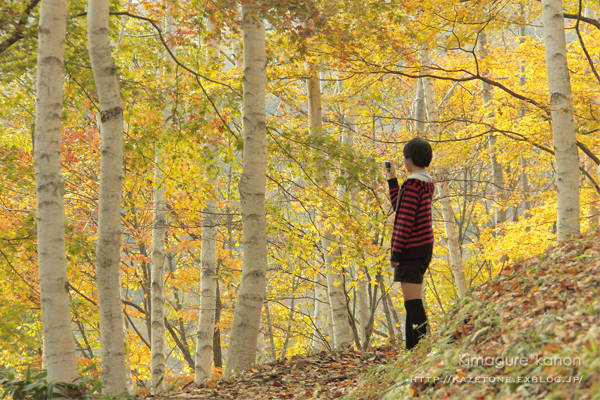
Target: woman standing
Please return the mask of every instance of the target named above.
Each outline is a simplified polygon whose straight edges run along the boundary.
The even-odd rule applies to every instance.
[[[433,232],[431,207],[435,184],[433,178],[425,171],[432,159],[432,150],[430,145],[426,140],[419,138],[413,138],[403,148],[403,159],[406,170],[411,174],[399,188],[394,162],[390,160],[390,167],[387,171],[390,198],[395,213],[393,232],[391,242],[391,265],[394,269],[394,282],[401,282],[406,312],[406,348],[410,349],[416,346],[421,337],[427,333],[427,317],[421,297],[423,278],[432,258],[434,238]]]

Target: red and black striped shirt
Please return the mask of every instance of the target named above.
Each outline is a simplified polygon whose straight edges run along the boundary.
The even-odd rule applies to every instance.
[[[432,178],[424,173],[415,173],[405,180],[400,191],[397,178],[388,180],[390,197],[393,209],[397,203],[398,193],[401,192],[400,199],[395,217],[391,243],[391,261],[399,261],[413,258],[426,257],[432,254],[434,239],[431,210],[433,194],[435,190],[435,184]]]

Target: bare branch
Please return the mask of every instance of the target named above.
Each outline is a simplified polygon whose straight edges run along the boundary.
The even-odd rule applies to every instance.
[[[0,43],[0,55],[16,42],[24,37],[24,29],[28,19],[33,10],[41,0],[32,0],[28,5],[24,11],[16,25],[14,30]]]

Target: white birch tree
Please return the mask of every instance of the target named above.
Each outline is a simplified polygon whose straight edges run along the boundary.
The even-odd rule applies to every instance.
[[[157,145],[155,159],[153,196],[153,226],[152,230],[151,275],[151,393],[155,394],[166,390],[164,381],[166,366],[165,343],[165,303],[164,284],[166,251],[165,243],[167,220],[165,190],[162,171],[162,151]]]
[[[451,263],[456,284],[459,298],[462,298],[467,289],[467,286],[461,252],[456,226],[449,185],[449,177],[444,173],[443,181],[439,186],[441,194],[442,204],[442,209]],[[424,88],[427,111],[427,117],[431,127],[436,135],[438,130],[435,124],[439,121],[439,114],[435,97],[435,90],[432,82],[430,78],[424,78]],[[428,48],[421,51],[422,66],[427,70],[431,67],[431,63],[430,54]]]
[[[206,175],[211,188],[212,195],[207,199],[205,207],[202,212],[201,264],[200,291],[200,300],[195,360],[195,383],[200,384],[211,378],[211,366],[213,358],[213,340],[215,325],[215,312],[217,297],[217,226],[218,222],[217,213],[217,202],[216,198],[217,176],[213,168],[207,167]]]
[[[75,345],[71,324],[71,317],[65,249],[64,183],[61,166],[62,104],[63,73],[67,12],[67,0],[42,0],[39,24],[37,65],[36,110],[34,140],[34,162],[37,202],[36,220],[37,224],[37,245],[43,337],[43,357],[47,371],[48,380],[54,382],[74,382],[78,377]]]
[[[208,164],[205,169],[205,177],[210,187],[209,194],[202,213],[201,262],[200,291],[200,300],[195,358],[195,384],[200,384],[211,378],[211,366],[213,359],[213,350],[215,326],[215,312],[217,300],[217,248],[218,218],[217,195],[218,171],[213,165]],[[220,46],[216,40],[211,40],[208,44],[206,54],[208,61],[218,61]],[[208,145],[211,153],[216,156],[216,150],[213,145]],[[208,20],[207,25],[209,30],[214,31],[214,27]]]
[[[505,185],[504,172],[501,164],[497,159],[497,138],[495,132],[489,133],[489,151],[493,185],[495,217],[495,225],[506,222],[505,195],[504,189]],[[482,96],[485,112],[486,119],[494,119],[495,113],[492,103],[493,97],[492,88],[490,84],[486,82],[482,82]],[[479,45],[481,53],[482,59],[488,58],[488,43],[487,34],[484,30],[480,35],[480,40]]]
[[[322,349],[326,346],[324,344],[325,334],[325,318],[327,307],[327,301],[325,285],[325,281],[320,273],[316,273],[314,280],[314,301],[313,324],[313,333],[311,337],[311,348],[316,349]]]
[[[98,235],[96,251],[96,280],[100,319],[100,343],[101,343],[103,394],[110,396],[120,395],[127,391],[127,376],[124,345],[120,276],[121,227],[120,213],[123,166],[123,112],[116,72],[111,53],[109,29],[109,0],[90,0],[88,3],[87,26],[88,45],[94,79],[100,103],[100,121],[101,159],[98,216]]]
[[[527,160],[521,152],[520,159],[520,165],[521,171],[520,178],[522,193],[524,199],[523,204],[524,211],[522,216],[526,219],[530,217],[531,203],[529,200],[530,192],[527,164]],[[527,79],[525,64],[523,62],[520,66],[520,81],[519,79],[520,86],[525,86]],[[519,42],[524,44],[526,31],[525,26],[520,27],[520,35]],[[521,107],[519,114],[519,118],[524,118],[526,114],[525,107]],[[520,6],[521,13],[524,13],[524,5]]]
[[[267,252],[266,218],[265,205],[267,156],[266,133],[266,75],[265,28],[258,11],[259,4],[242,3],[243,33],[244,37],[243,56],[244,62],[243,85],[243,104],[242,108],[244,145],[243,154],[243,170],[239,185],[241,205],[243,237],[242,276],[231,329],[231,338],[225,372],[226,376],[246,369],[254,363],[255,358],[257,338],[266,288]]]
[[[579,161],[576,140],[576,133],[573,109],[570,75],[567,63],[563,5],[562,0],[542,0],[542,14],[543,18],[547,75],[549,88],[553,135],[556,163],[557,209],[557,239],[560,243],[570,235],[577,235],[580,231],[579,169]]]
[[[319,228],[321,232],[321,244],[325,259],[325,265],[328,297],[332,316],[333,334],[333,343],[336,348],[343,348],[352,346],[353,341],[351,336],[343,282],[343,277],[340,271],[333,266],[334,252],[332,245],[336,240],[335,236],[331,230],[325,227],[324,220],[325,216],[321,216],[319,223]],[[311,71],[311,77],[307,80],[308,96],[309,134],[318,137],[323,136],[320,82],[316,71]],[[318,175],[316,180],[322,190],[327,190],[330,186],[329,178],[325,169],[321,169],[317,174]],[[319,165],[324,165],[324,153],[319,149],[316,158]]]
[[[151,393],[154,394],[165,391],[166,353],[165,320],[165,261],[167,254],[165,241],[167,226],[167,202],[162,170],[164,163],[162,147],[159,141],[155,146],[155,158],[153,192],[153,216],[151,261],[152,265],[151,273]],[[163,126],[162,131],[163,137],[172,125],[172,114],[173,102],[169,94],[172,89],[172,72],[169,67],[170,61],[170,54],[165,49],[163,57],[166,64],[163,71],[163,91],[166,102],[162,111]],[[168,44],[176,28],[176,23],[170,14],[172,8],[169,8],[166,17],[165,39]]]

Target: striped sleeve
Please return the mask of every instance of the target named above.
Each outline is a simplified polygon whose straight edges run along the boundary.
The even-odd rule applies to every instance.
[[[393,211],[396,211],[395,206],[396,208],[397,199],[400,189],[397,178],[393,178],[393,179],[388,180],[389,189],[389,193]]]
[[[412,180],[408,180],[403,187],[402,197],[396,215],[393,233],[392,236],[392,253],[401,253],[408,241],[413,229],[418,207],[421,201],[421,197],[418,189]]]

